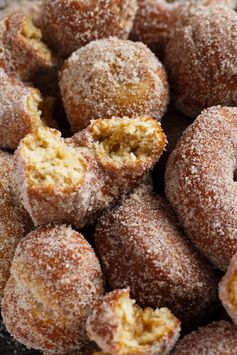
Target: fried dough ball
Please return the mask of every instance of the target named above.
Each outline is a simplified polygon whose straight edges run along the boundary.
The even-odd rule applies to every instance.
[[[169,42],[166,51],[165,61],[170,77],[170,81],[175,95],[176,107],[188,116],[195,117],[205,108],[216,105],[237,106],[237,13],[229,8],[215,6],[217,7],[201,8],[194,14],[186,20],[183,27],[179,28]]]
[[[134,300],[130,299],[129,294],[129,290],[116,290],[102,297],[93,310],[87,321],[87,332],[90,338],[96,342],[104,352],[113,355],[133,354],[146,355],[165,355],[170,351],[178,339],[180,330],[180,322],[167,308],[163,308],[154,310],[150,308],[142,309],[136,305]]]
[[[93,42],[75,52],[66,62],[61,72],[60,79],[60,84],[62,96],[67,115],[73,131],[78,131],[89,125],[90,120],[100,118],[109,118],[113,116],[121,116],[148,115],[160,120],[166,109],[168,101],[168,84],[165,71],[162,65],[150,50],[143,43],[136,43],[115,38],[112,38]]]
[[[18,244],[11,268],[11,276],[6,286],[2,303],[2,316],[8,331],[20,342],[29,347],[45,351],[65,352],[79,349],[88,342],[85,326],[86,320],[95,303],[103,293],[103,278],[99,262],[91,247],[81,234],[66,226],[45,226],[33,231],[22,241]]]
[[[11,1],[11,3],[4,10],[0,11],[0,20],[2,20],[6,17],[11,15],[16,12],[19,12],[25,15],[30,17],[35,25],[39,28],[42,28],[42,0],[19,0],[17,1]]]
[[[237,325],[237,252],[233,257],[228,268],[227,272],[221,281],[219,287],[219,296],[221,300],[224,307],[229,315]]]
[[[126,39],[132,27],[137,8],[137,0],[90,0],[86,1],[80,0],[45,0],[43,4],[43,9],[44,31],[45,37],[52,47],[61,55],[65,57],[70,56],[74,51],[90,42],[94,40],[106,38],[113,36]]]
[[[120,205],[105,213],[101,218],[96,228],[95,239],[97,252],[110,285],[114,289],[119,288],[130,287],[132,295],[143,308],[148,306],[154,308],[164,306],[168,307],[183,322],[198,322],[200,315],[206,314],[211,305],[217,298],[217,279],[212,269],[194,250],[181,231],[171,209],[164,199],[154,194],[149,186],[141,186],[122,201]]]
[[[159,158],[165,146],[165,137],[158,122],[148,117],[129,118],[125,117],[93,121],[88,128],[67,140],[61,138],[59,131],[43,128],[25,137],[21,142],[16,152],[16,165],[17,185],[24,205],[36,225],[56,222],[61,223],[69,223],[79,228],[93,222],[102,210],[119,199],[122,195],[138,185]]]
[[[135,19],[133,29],[131,34],[131,38],[142,42],[146,44],[154,50],[158,55],[163,56],[166,47],[169,40],[172,36],[177,28],[181,25],[184,16],[186,17],[191,15],[199,5],[200,6],[224,5],[234,9],[237,4],[237,0],[159,0],[138,0],[138,10]]]
[[[8,76],[0,67],[0,108],[1,106],[0,115],[0,147],[13,150],[16,149],[21,139],[36,129],[45,125],[50,122],[51,117],[50,112],[46,112],[46,110],[50,110],[51,104],[48,99],[43,100],[39,91],[29,86],[24,85],[21,81],[11,76]]]
[[[56,63],[50,51],[42,41],[42,35],[40,30],[34,26],[30,18],[27,17],[20,13],[16,13],[0,21],[0,42],[1,46],[0,63],[0,67],[4,69],[7,72],[15,75],[19,77],[23,80],[29,80],[37,71],[45,69],[46,70],[51,69]]]
[[[226,270],[232,257],[237,250],[237,211],[236,207],[237,195],[236,183],[237,139],[237,108],[219,107],[205,109],[190,127],[186,130],[175,149],[171,154],[168,161],[166,171],[166,195],[188,235],[192,241],[216,267],[222,270]]]
[[[17,244],[33,227],[31,220],[28,214],[20,204],[14,191],[13,180],[14,182],[14,156],[6,152],[0,151],[0,227],[0,298],[2,297],[4,288],[10,274],[10,268],[14,253]]]
[[[221,321],[212,323],[193,332],[187,335],[178,342],[177,345],[171,355],[233,355],[236,353],[237,343],[237,329],[235,325],[229,322],[225,321]]]

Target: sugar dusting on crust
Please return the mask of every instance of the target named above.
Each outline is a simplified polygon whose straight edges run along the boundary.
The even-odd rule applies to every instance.
[[[176,98],[176,106],[185,114],[189,116],[194,117],[207,107],[216,105],[237,106],[237,15],[235,11],[224,7],[217,6],[215,7],[201,7],[190,17],[184,22],[184,26],[178,29],[167,46],[165,63],[170,76],[170,82],[173,87]]]
[[[14,159],[12,154],[0,151],[0,167],[1,165],[0,174],[0,242],[1,246],[0,251],[0,299],[2,296],[4,287],[9,277],[11,263],[17,243],[33,228],[29,215],[20,204],[14,192],[13,184],[14,178]]]
[[[63,351],[75,350],[89,342],[85,332],[85,323],[92,306],[103,293],[103,278],[99,263],[92,249],[82,235],[65,226],[47,226],[35,230],[31,233],[18,245],[12,265],[11,276],[6,287],[2,305],[2,312],[4,321],[8,330],[15,338],[29,347],[42,350]]]
[[[42,41],[42,34],[40,30],[34,26],[30,18],[30,17],[25,16],[21,13],[15,13],[5,18],[0,23],[0,42],[1,46],[0,59],[0,67],[5,69],[7,72],[19,77],[23,80],[30,80],[37,71],[50,69],[56,65],[56,61],[51,52]]]
[[[20,12],[27,16],[29,16],[32,18],[33,22],[37,27],[41,28],[42,26],[42,13],[41,15],[42,9],[42,0],[20,0],[16,1],[10,1],[10,4],[2,10],[0,12],[0,20],[2,20],[6,17],[11,15],[16,12]]]
[[[131,35],[131,38],[137,40],[141,41],[152,47],[157,52],[162,55],[168,42],[174,33],[175,29],[179,26],[182,21],[183,16],[190,16],[198,6],[223,5],[234,9],[237,4],[237,0],[177,0],[173,1],[161,0],[138,0],[138,10],[135,19]]]
[[[178,216],[181,223],[188,235],[200,250],[219,268],[225,270],[228,266],[231,258],[236,251],[237,209],[237,184],[234,180],[234,173],[237,167],[237,108],[213,107],[204,111],[184,133],[176,148],[169,158],[166,173],[166,195]]]
[[[229,322],[225,321],[220,321],[212,323],[205,327],[200,328],[197,330],[187,335],[182,339],[178,343],[176,347],[172,353],[172,355],[194,355],[225,354],[232,355],[236,354],[237,342],[237,327],[233,324]]]
[[[104,214],[97,225],[95,237],[97,251],[102,263],[104,271],[112,288],[130,287],[132,296],[142,306],[158,307],[165,306],[171,309],[178,318],[185,322],[196,322],[201,313],[209,308],[217,293],[217,279],[212,269],[193,249],[186,240],[177,223],[171,210],[166,201],[152,193],[149,187],[143,186],[137,189],[116,208]]]
[[[44,30],[45,36],[49,43],[63,56],[68,56],[73,52],[79,48],[94,40],[105,38],[112,36],[125,39],[127,38],[133,24],[134,17],[137,9],[137,0],[100,0],[94,1],[90,0],[84,1],[78,0],[74,1],[54,0],[45,0],[43,8]]]
[[[0,147],[14,150],[16,149],[21,139],[26,135],[43,124],[40,118],[41,113],[39,109],[39,105],[42,100],[41,96],[38,90],[25,85],[18,80],[6,74],[3,69],[0,69]]]
[[[168,84],[165,71],[162,65],[150,50],[143,43],[136,43],[115,38],[95,41],[75,52],[66,62],[60,76],[60,84],[62,96],[69,120],[75,132],[87,126],[92,119],[103,118],[108,118],[114,116],[120,116],[149,115],[159,120],[165,112],[168,101]]]

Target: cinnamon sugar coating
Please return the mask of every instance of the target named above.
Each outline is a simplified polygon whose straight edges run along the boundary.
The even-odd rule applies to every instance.
[[[97,225],[95,235],[96,249],[109,283],[113,289],[126,287],[130,287],[132,296],[141,305],[145,307],[168,307],[182,322],[197,322],[210,307],[212,303],[217,297],[217,279],[213,270],[197,253],[188,242],[180,229],[172,211],[164,199],[154,194],[150,187],[142,186],[137,189],[118,206],[104,214]]]
[[[79,349],[90,341],[86,336],[85,323],[87,318],[95,303],[103,293],[103,278],[99,262],[91,247],[81,234],[65,226],[46,226],[35,230],[28,235],[23,241],[18,244],[11,268],[11,276],[5,289],[2,304],[2,313],[5,325],[10,333],[19,341],[29,347],[41,350],[63,352]]]
[[[168,354],[178,339],[180,330],[180,322],[168,309],[164,308],[154,310],[147,308],[143,310],[135,304],[135,301],[129,298],[129,290],[116,290],[107,294],[99,300],[92,312],[87,320],[87,331],[90,338],[96,341],[98,345],[102,348],[103,353],[114,355],[130,354],[149,355],[163,355]]]
[[[20,13],[15,13],[0,22],[0,42],[2,50],[0,56],[0,67],[4,69],[7,72],[15,75],[24,80],[29,80],[38,70],[47,70],[53,67],[56,63],[50,51],[42,41],[42,35],[40,30],[34,26],[29,17],[27,17]]]
[[[60,87],[63,100],[67,115],[73,131],[77,131],[89,125],[90,120],[100,118],[108,118],[114,116],[120,116],[149,115],[156,119],[160,119],[163,115],[166,109],[169,98],[168,84],[165,70],[160,62],[148,48],[143,43],[136,43],[115,38],[95,41],[80,49],[74,53],[65,63],[60,76]]]
[[[209,355],[213,354],[218,355],[232,355],[236,354],[237,342],[237,329],[235,325],[229,322],[225,321],[221,321],[212,323],[207,326],[200,328],[185,336],[180,340],[171,355]]]
[[[134,25],[132,30],[131,37],[133,40],[137,40],[147,44],[150,47],[157,53],[162,56],[169,40],[173,35],[175,31],[181,24],[184,16],[185,17],[191,16],[192,14],[198,6],[206,6],[221,5],[229,7],[233,9],[237,6],[237,0],[176,0],[172,1],[164,0],[138,0],[138,10],[135,18]]]
[[[237,254],[234,254],[233,258],[231,260],[230,264],[226,273],[222,279],[219,285],[219,296],[225,309],[234,322],[237,323]]]
[[[16,165],[17,185],[23,204],[36,225],[56,222],[61,223],[69,223],[79,228],[91,223],[96,219],[103,209],[114,203],[125,193],[129,192],[133,187],[138,185],[160,157],[166,142],[165,137],[158,122],[148,117],[140,117],[131,119],[125,117],[92,121],[88,128],[69,139],[65,140],[61,137],[59,131],[43,128],[32,134],[25,137],[21,142],[16,152]]]
[[[37,27],[42,28],[42,0],[19,0],[17,1],[11,1],[11,2],[7,7],[0,11],[0,20],[2,20],[6,17],[11,15],[16,12],[19,12],[25,15],[31,17],[33,22]]]
[[[0,174],[0,246],[1,244],[0,253],[0,298],[2,297],[4,288],[10,274],[10,268],[15,249],[18,243],[33,227],[31,220],[28,214],[20,204],[14,191],[14,156],[6,152],[0,151],[0,167],[1,165]]]
[[[43,126],[43,121],[41,121],[41,113],[39,107],[42,102],[42,98],[38,90],[25,85],[17,79],[11,76],[8,76],[0,67],[0,147],[14,150],[16,149],[21,139],[29,133],[41,126]]]
[[[166,173],[166,195],[188,235],[192,241],[211,261],[216,267],[222,270],[226,270],[232,257],[236,251],[237,210],[236,205],[237,195],[235,175],[237,154],[237,108],[213,107],[204,111],[185,132],[169,158]]]
[[[201,8],[189,18],[185,22],[183,27],[179,28],[171,39],[167,47],[165,60],[166,66],[170,76],[170,81],[174,91],[177,108],[190,117],[195,117],[205,108],[216,105],[237,106],[237,14],[237,13],[230,9],[223,7],[217,7]]]
[[[132,27],[137,7],[137,0],[89,0],[85,1],[81,0],[45,0],[43,4],[43,9],[44,31],[45,37],[52,47],[56,49],[59,54],[66,57],[79,48],[94,40],[106,38],[111,36],[115,36],[119,38],[126,39]]]

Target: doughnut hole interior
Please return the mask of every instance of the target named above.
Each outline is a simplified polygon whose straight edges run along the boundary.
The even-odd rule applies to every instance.
[[[234,182],[237,182],[237,169],[235,169],[234,172]]]
[[[30,114],[33,119],[35,128],[39,127],[43,125],[43,123],[41,119],[41,115],[42,113],[40,107],[41,106],[43,101],[41,96],[37,89],[35,90],[27,97],[26,102],[27,108]]]
[[[45,58],[48,62],[52,62],[52,54],[51,52],[48,48],[42,41],[42,34],[41,30],[35,27],[30,18],[27,17],[22,27],[22,31],[21,33],[22,35],[26,40],[28,44]]]
[[[53,111],[55,102],[54,98],[50,97],[47,97],[43,99],[42,98],[38,90],[35,90],[27,97],[26,102],[27,110],[33,121],[33,127],[34,129],[38,129],[40,127],[49,126],[55,128],[57,128],[57,122],[54,120],[53,115]]]
[[[21,148],[21,152],[25,159],[28,178],[30,185],[40,187],[44,189],[56,189],[62,191],[69,192],[77,188],[81,183],[83,179],[85,171],[85,164],[83,159],[81,158],[76,150],[66,145],[61,138],[58,131],[47,128],[40,128],[32,134],[30,134],[23,139]]]
[[[131,353],[128,351],[134,350],[141,351],[150,348],[155,343],[161,341],[161,339],[172,331],[177,325],[178,321],[167,308],[156,309],[155,311],[150,308],[147,308],[143,310],[135,304],[135,301],[130,299],[126,292],[118,301],[115,312],[120,324],[119,337],[119,346],[123,351],[125,353]]]
[[[237,273],[235,273],[232,277],[230,281],[229,280],[228,289],[229,300],[232,305],[237,309]]]
[[[153,156],[154,152],[159,148],[162,152],[164,137],[159,124],[154,119],[142,117],[143,118],[133,118],[131,119],[126,117],[120,118],[113,117],[112,119],[98,120],[92,125],[91,130],[94,142],[95,149],[101,163],[105,165],[113,165],[118,168],[129,165],[134,165],[140,162],[144,162],[149,158]]]

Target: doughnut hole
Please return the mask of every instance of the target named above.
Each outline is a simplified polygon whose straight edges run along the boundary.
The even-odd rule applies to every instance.
[[[41,188],[44,190],[57,190],[65,192],[70,192],[78,188],[78,186],[82,183],[85,172],[85,162],[78,154],[75,149],[67,146],[62,140],[58,131],[47,128],[40,128],[32,134],[26,136],[22,142],[22,154],[25,158],[26,168],[29,184],[33,187]]]
[[[47,62],[51,62],[54,60],[51,52],[48,48],[42,41],[42,34],[41,30],[34,26],[33,22],[32,21],[29,17],[26,17],[24,22],[22,26],[22,29],[21,34],[29,45],[39,53]]]
[[[234,172],[234,177],[233,175],[234,181],[235,182],[237,182],[237,169],[235,169]]]
[[[119,348],[122,350],[121,353],[130,353],[129,351],[133,350],[140,351],[148,349],[155,343],[157,343],[165,336],[171,332],[177,327],[178,321],[167,308],[163,308],[154,310],[147,308],[143,310],[135,304],[135,301],[130,299],[128,293],[124,293],[120,298],[115,309],[115,314],[120,325],[119,333],[118,337],[119,341]]]
[[[126,117],[120,118],[114,117],[110,119],[100,119],[91,124],[91,132],[94,142],[94,147],[98,158],[101,164],[107,166],[113,166],[118,169],[128,166],[133,166],[142,164],[158,153],[161,153],[165,145],[165,136],[162,131],[159,123],[151,118],[147,117],[132,118],[132,119]]]

